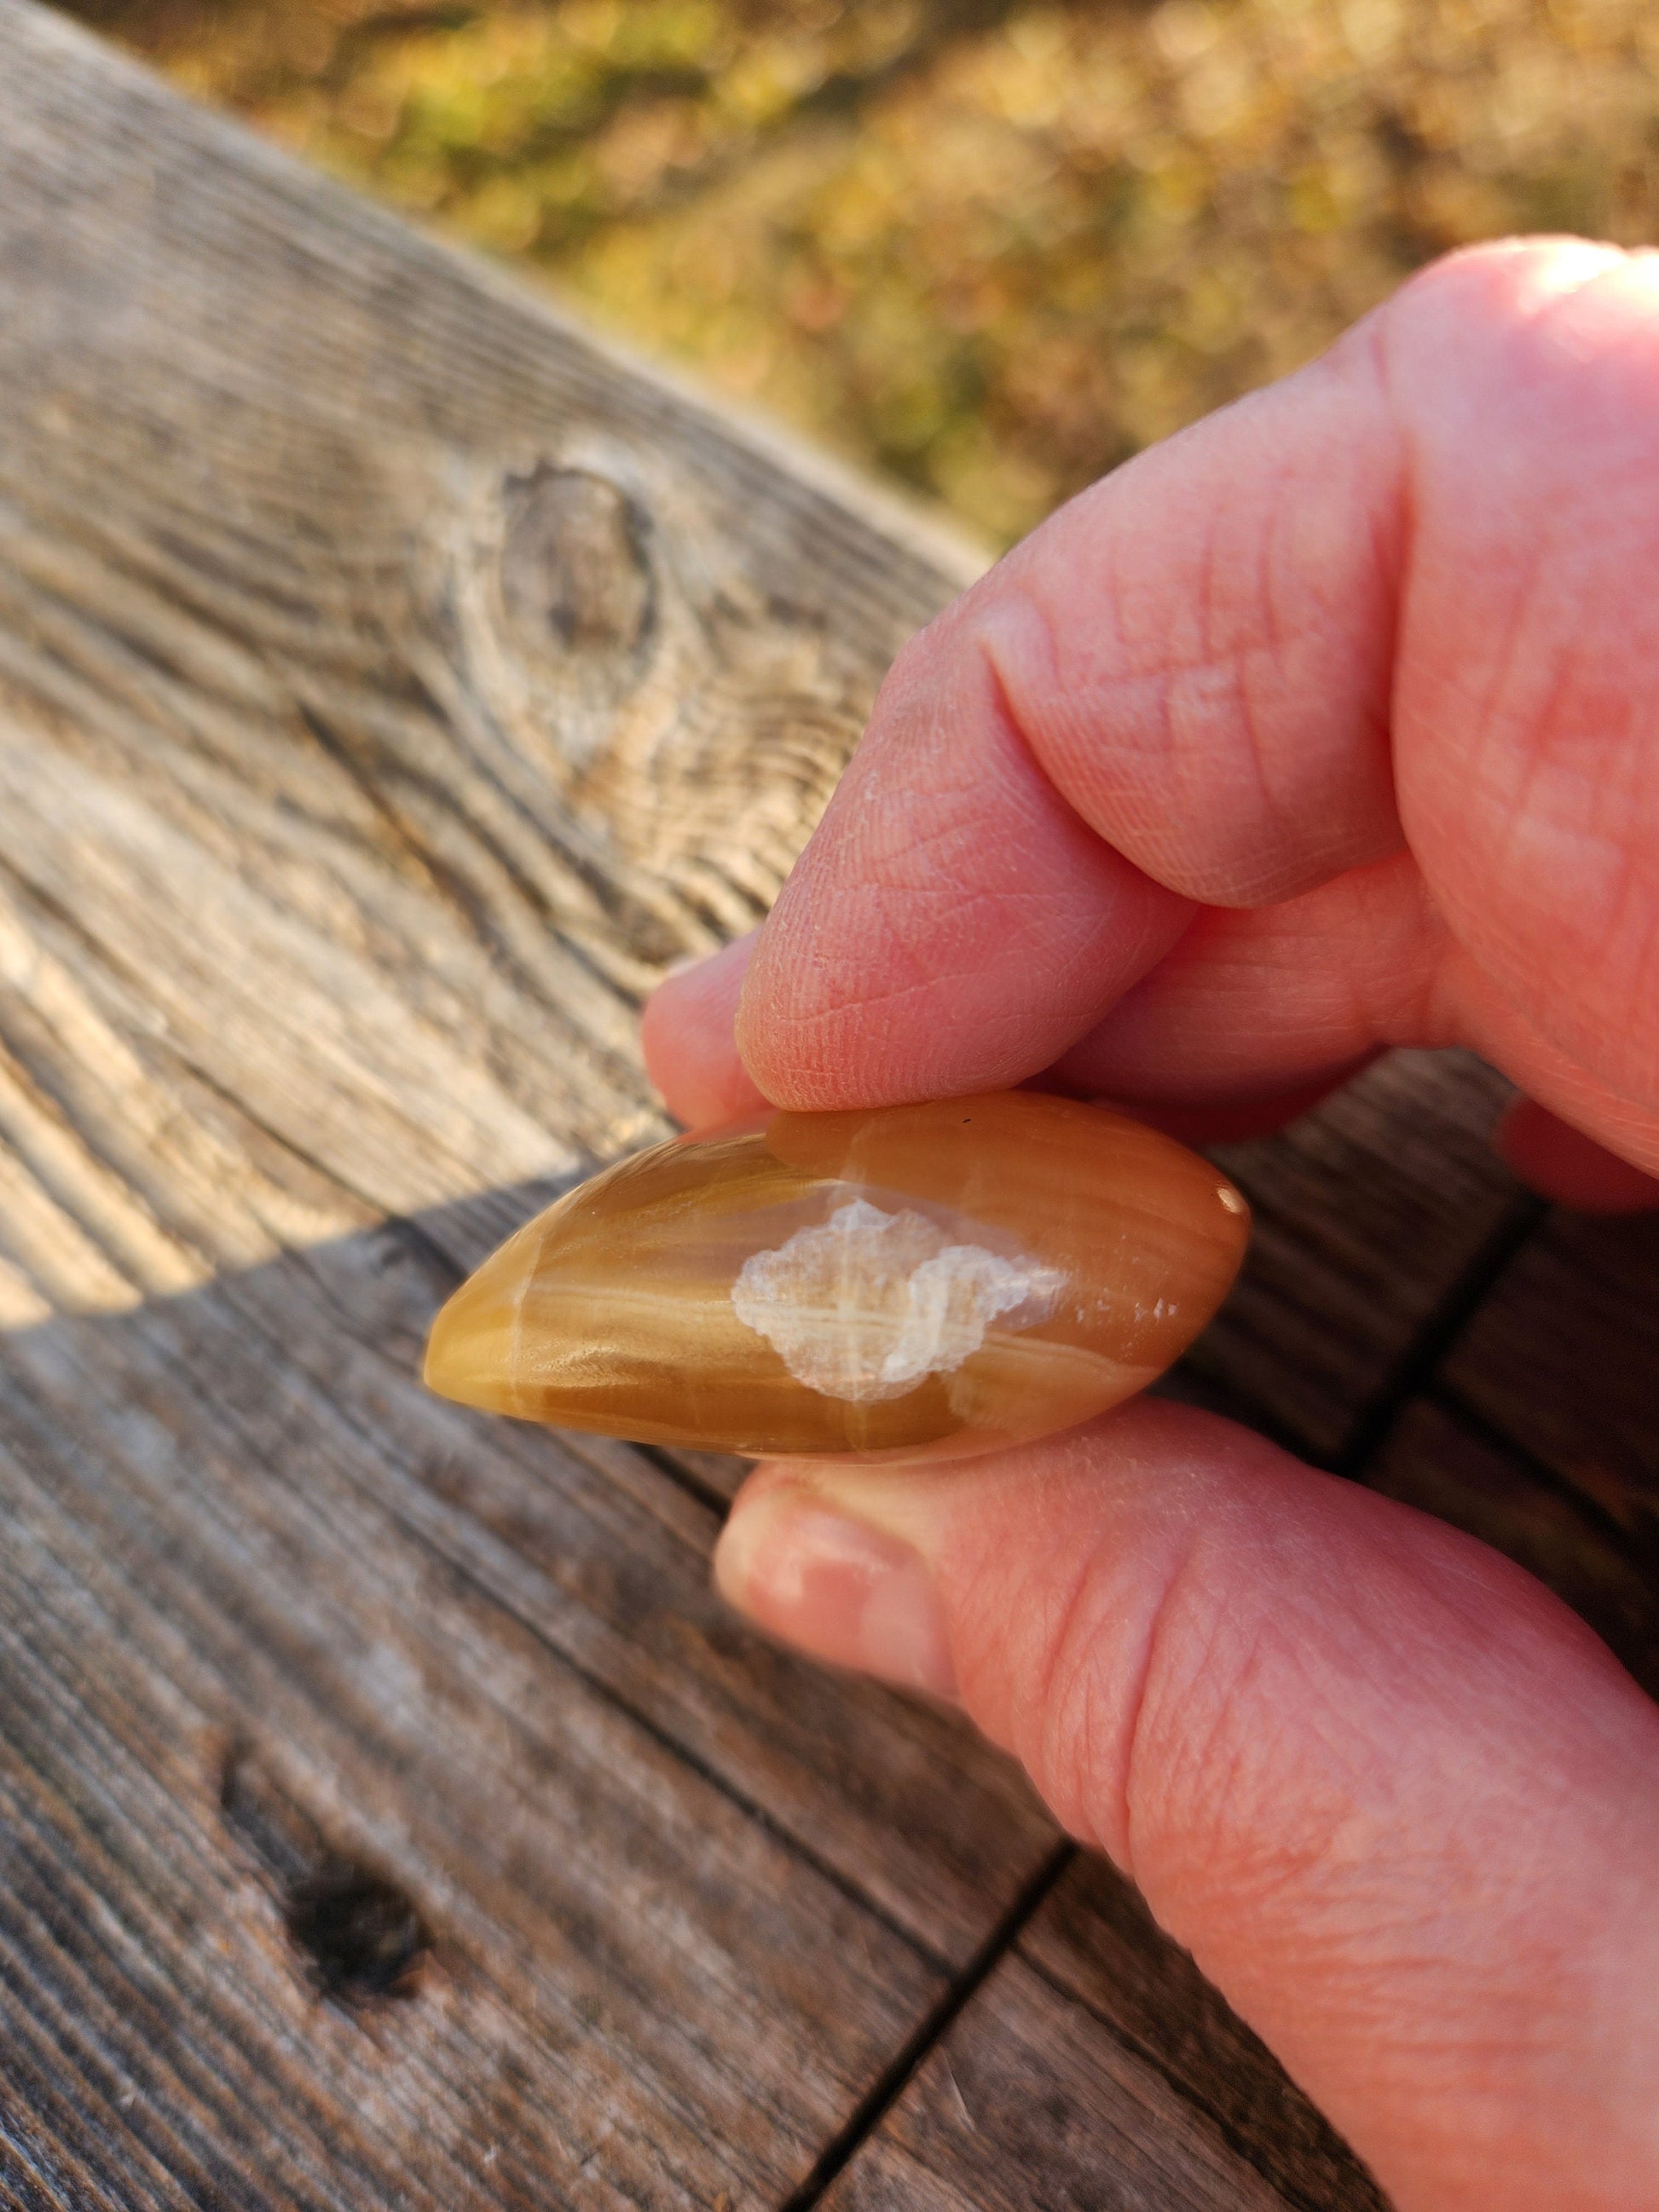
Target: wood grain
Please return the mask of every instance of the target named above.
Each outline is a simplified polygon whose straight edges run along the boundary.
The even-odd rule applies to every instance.
[[[7,1340],[3,1373],[4,1859],[0,1903],[7,2107],[25,2156],[33,2153],[52,2083],[74,2086],[48,2133],[63,2203],[403,2205],[775,2202],[938,1989],[940,1970],[670,1742],[661,1724],[493,1595],[398,1509],[370,1398],[337,1403],[222,1288],[122,1316],[53,1322]],[[223,1814],[232,1764],[300,1809],[337,1856],[397,1883],[434,1936],[426,1987],[364,2022],[319,2002],[255,1862]],[[326,1283],[288,1283],[283,1318],[297,1337],[339,1325]]]
[[[763,912],[832,786],[895,647],[977,570],[978,557],[783,441],[731,421],[513,287],[201,113],[23,0],[0,0],[0,2204],[89,2212],[155,2207],[763,2206],[838,2204],[1372,2207],[1369,2185],[1290,2084],[1109,1873],[1079,1866],[1036,1908],[1054,1832],[1010,1769],[940,1713],[818,1674],[744,1631],[708,1595],[706,1564],[733,1465],[494,1424],[425,1398],[413,1376],[434,1302],[555,1187],[665,1127],[637,1061],[637,1002],[666,959],[712,945]],[[1517,1352],[1472,1331],[1453,1366],[1481,1413],[1410,1404],[1483,1292],[1518,1201],[1483,1141],[1501,1086],[1471,1063],[1389,1062],[1282,1140],[1233,1157],[1261,1223],[1253,1268],[1188,1379],[1334,1461],[1392,1434],[1374,1479],[1510,1547],[1577,1602],[1638,1668],[1650,1665],[1653,1576],[1542,1417],[1528,1361],[1577,1279],[1528,1247],[1498,1286]],[[1616,1381],[1599,1431],[1639,1453],[1635,1382]],[[1606,1342],[1647,1355],[1608,1293]]]
[[[715,1506],[672,1466],[472,1419],[418,1393],[415,1358],[434,1300],[559,1178],[662,1128],[636,1062],[634,1006],[659,962],[753,917],[811,822],[896,642],[972,568],[596,349],[550,314],[191,111],[43,15],[0,8],[0,366],[17,401],[0,423],[0,1110],[8,1592],[5,2185],[50,2203],[748,2203],[786,2194],[1052,1842],[1023,1784],[943,1717],[820,1677],[722,1617],[706,1589]],[[291,1928],[306,1885],[354,1865],[395,1887],[434,1948],[410,1996],[363,2015],[324,2002]]]
[[[1465,1054],[1393,1054],[1272,1141],[1222,1148],[1217,1154],[1250,1198],[1255,1216],[1251,1249],[1237,1291],[1191,1359],[1192,1371],[1269,1419],[1293,1446],[1325,1464],[1341,1461],[1389,1394],[1416,1346],[1521,1202],[1517,1186],[1490,1148],[1489,1133],[1510,1091],[1494,1072]]]
[[[118,1303],[394,1212],[579,1166],[660,1130],[633,1048],[637,997],[663,963],[756,918],[823,803],[893,649],[975,563],[853,501],[599,349],[549,311],[179,101],[46,16],[8,7],[0,148],[0,374],[10,399],[0,428],[0,924],[15,1061],[11,1125],[65,1123],[36,1221],[12,1231],[9,1309]]]
[[[1115,2039],[1152,2067],[1197,2116],[1217,2130],[1234,2154],[1274,2188],[1285,2203],[1313,2212],[1378,2212],[1384,2203],[1368,2173],[1268,2053],[1202,1978],[1188,1955],[1158,1929],[1135,1891],[1103,1861],[1080,1854],[1022,1937],[1018,1954],[1063,1996],[1086,2008]]]
[[[1287,2201],[1227,2141],[1214,2118],[1187,2100],[1150,2058],[1110,2032],[1093,2011],[1053,1984],[1017,1954],[1008,1959],[925,2061],[897,2106],[823,2200],[835,2212],[1276,2212]]]

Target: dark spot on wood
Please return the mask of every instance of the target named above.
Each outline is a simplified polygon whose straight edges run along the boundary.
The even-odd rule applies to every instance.
[[[501,554],[501,594],[508,621],[524,645],[544,653],[551,643],[568,652],[633,654],[647,638],[654,613],[654,587],[646,549],[649,526],[646,513],[617,485],[591,471],[543,465],[527,477],[509,478],[505,487],[507,524]]]
[[[348,2002],[414,1995],[431,1944],[416,1908],[404,1890],[370,1869],[346,1859],[331,1859],[292,1889],[285,1922],[291,1939],[306,1957],[323,1995]]]
[[[330,1844],[314,1819],[256,1763],[246,1744],[235,1743],[226,1756],[221,1778],[220,1805],[228,1828],[253,1862],[279,1905],[285,1930],[305,1961],[306,1972],[323,1996],[349,2004],[415,1994],[433,1941],[408,1892],[377,1869]]]

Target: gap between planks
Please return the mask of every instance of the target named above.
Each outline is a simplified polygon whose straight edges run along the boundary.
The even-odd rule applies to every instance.
[[[1456,1276],[1407,1344],[1382,1389],[1361,1412],[1331,1469],[1349,1479],[1362,1480],[1381,1453],[1409,1404],[1430,1387],[1451,1349],[1551,1211],[1545,1200],[1525,1192],[1512,1201],[1461,1273]]]
[[[876,2133],[923,2064],[976,1994],[1007,1956],[1078,1855],[1078,1846],[1063,1838],[1054,1845],[973,1956],[956,1975],[819,2156],[805,2178],[782,2202],[778,2212],[812,2212],[865,2143]]]

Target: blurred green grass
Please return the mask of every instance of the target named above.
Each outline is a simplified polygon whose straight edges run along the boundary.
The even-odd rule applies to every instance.
[[[1002,544],[1128,453],[1310,356],[1423,261],[1455,245],[1508,232],[1576,229],[1633,242],[1653,239],[1659,217],[1659,13],[1648,0],[1176,0],[1034,5],[994,0],[79,0],[70,11],[147,55],[182,84],[343,177],[553,282],[594,317],[951,508],[977,534]]]

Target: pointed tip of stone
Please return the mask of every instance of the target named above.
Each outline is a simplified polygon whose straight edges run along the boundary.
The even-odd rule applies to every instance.
[[[462,1402],[476,1402],[467,1386],[471,1365],[468,1355],[471,1334],[468,1283],[458,1289],[440,1310],[430,1328],[422,1362],[422,1378],[426,1389],[439,1395]]]
[[[533,1223],[502,1246],[454,1291],[435,1316],[429,1332],[422,1366],[422,1381],[434,1394],[463,1404],[497,1413],[517,1413],[521,1407],[518,1360],[520,1314],[538,1261],[541,1243]]]

